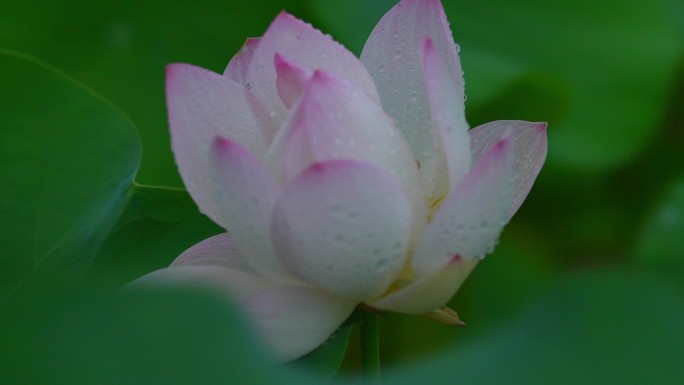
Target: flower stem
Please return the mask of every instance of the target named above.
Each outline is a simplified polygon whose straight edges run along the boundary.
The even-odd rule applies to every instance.
[[[379,325],[379,316],[369,311],[363,311],[363,322],[360,327],[361,347],[361,359],[365,378],[368,384],[378,384],[381,378],[380,373]]]

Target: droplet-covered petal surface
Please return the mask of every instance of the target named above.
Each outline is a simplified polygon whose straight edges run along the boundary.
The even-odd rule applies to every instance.
[[[386,290],[403,267],[408,246],[411,217],[410,207],[399,183],[390,175],[378,167],[368,163],[340,160],[313,164],[293,180],[280,197],[274,210],[272,226],[272,238],[277,252],[287,267],[298,274],[301,278],[346,298],[362,301],[378,296]]]
[[[249,38],[221,75],[186,64],[170,64],[167,73],[167,102],[174,154],[183,180],[200,210],[228,231],[210,238],[183,252],[170,267],[146,275],[133,283],[133,287],[145,284],[192,284],[235,299],[279,359],[290,360],[308,353],[328,338],[360,302],[384,310],[414,314],[429,313],[441,308],[459,288],[480,259],[493,249],[503,228],[527,196],[547,154],[546,124],[515,121],[495,121],[470,130],[465,118],[465,92],[458,50],[439,0],[402,0],[379,21],[365,45],[360,59],[330,37],[288,13],[280,13],[260,38]]]

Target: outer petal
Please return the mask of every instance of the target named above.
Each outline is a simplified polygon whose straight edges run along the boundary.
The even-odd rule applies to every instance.
[[[228,64],[223,75],[236,82],[245,85],[247,73],[249,67],[255,50],[258,45],[260,38],[247,38],[240,50],[231,60]]]
[[[441,268],[444,264],[455,257],[473,260],[482,257],[493,248],[504,225],[507,213],[510,206],[512,193],[512,167],[513,157],[511,136],[507,136],[494,145],[479,161],[465,178],[454,188],[422,235],[416,248],[411,266],[419,278],[429,275]]]
[[[345,300],[325,292],[317,288],[298,286],[286,286],[273,288],[250,298],[246,302],[247,313],[256,320],[256,324],[265,343],[274,350],[278,359],[285,361],[296,359],[308,353],[326,341],[354,310],[356,302]]]
[[[280,188],[258,160],[245,149],[235,142],[217,137],[211,149],[210,173],[216,189],[216,198],[223,221],[241,251],[248,256],[247,262],[261,275],[274,279],[287,279],[289,272],[284,268],[275,254],[270,239],[269,230],[271,213]]]
[[[461,102],[464,101],[462,72],[458,56],[458,49],[454,42],[443,10],[439,0],[403,0],[389,11],[376,26],[365,45],[360,59],[369,70],[378,88],[384,109],[393,117],[410,144],[417,159],[421,165],[421,174],[427,187],[428,195],[439,196],[438,192],[433,192],[437,176],[438,156],[434,148],[438,139],[432,129],[428,98],[421,68],[420,52],[425,38],[431,39]]]
[[[308,24],[282,11],[272,23],[260,41],[251,62],[247,77],[251,89],[262,101],[277,122],[282,122],[286,116],[287,110],[278,95],[276,87],[276,74],[273,61],[276,53],[280,53],[286,57],[295,59],[299,65],[312,70],[321,69],[325,70],[352,81],[369,95],[374,100],[379,100],[375,86],[368,72],[355,56],[341,45]]]
[[[272,225],[272,238],[278,254],[289,269],[295,272],[302,278],[346,298],[365,301],[384,292],[394,280],[403,267],[408,246],[411,217],[410,207],[400,186],[393,177],[375,166],[366,163],[339,160],[315,164],[303,172],[284,190],[276,205]]]
[[[327,294],[319,289],[300,285],[278,286],[258,276],[230,268],[202,265],[187,265],[167,268],[153,272],[133,282],[129,287],[133,289],[153,285],[185,285],[197,287],[217,293],[226,297],[231,303],[236,300],[255,326],[264,343],[274,351],[278,359],[285,361],[297,358],[309,352],[325,341],[347,317],[355,307],[355,303]]]
[[[421,314],[430,312],[446,304],[457,291],[478,262],[477,260],[468,260],[460,258],[455,258],[433,274],[423,277],[375,301],[369,303],[370,306],[380,309],[411,314]]]
[[[444,191],[448,191],[460,181],[468,172],[471,165],[470,138],[468,134],[468,125],[465,118],[465,107],[463,101],[463,91],[462,84],[457,83],[440,56],[431,39],[427,38],[423,43],[421,55],[424,79],[429,103],[433,127],[438,134],[439,144],[437,150],[442,152],[441,161],[445,163],[447,173],[438,171],[438,175],[448,174],[448,182]],[[438,163],[438,167],[442,165]]]
[[[495,121],[477,127],[469,132],[472,144],[472,155],[474,160],[480,159],[503,135],[511,135],[513,143],[513,200],[506,221],[512,217],[526,198],[544,162],[547,152],[547,140],[546,131],[547,123],[537,123],[522,121]]]
[[[239,270],[249,273],[256,274],[256,270],[251,267],[247,260],[233,240],[227,233],[223,233],[208,238],[186,250],[173,261],[170,266],[199,265],[217,266]]]
[[[266,162],[277,174],[282,173],[284,180],[289,180],[314,163],[336,159],[352,159],[376,164],[387,171],[401,183],[407,196],[411,202],[415,222],[414,229],[422,228],[426,220],[425,203],[414,159],[408,146],[389,118],[382,110],[380,106],[354,85],[323,71],[316,71],[307,88],[266,155]]]
[[[133,281],[128,287],[133,289],[150,285],[181,285],[190,286],[222,292],[234,298],[251,296],[273,287],[273,283],[257,275],[240,270],[218,266],[202,265],[180,265],[157,270]]]
[[[174,64],[167,67],[167,82],[166,87],[167,103],[173,150],[180,173],[189,192],[201,210],[213,220],[222,225],[208,172],[209,167],[209,149],[214,136],[220,135],[238,142],[255,154],[260,155],[265,152],[266,144],[262,130],[262,117],[255,100],[251,100],[242,86],[222,76],[194,66],[183,64]]]

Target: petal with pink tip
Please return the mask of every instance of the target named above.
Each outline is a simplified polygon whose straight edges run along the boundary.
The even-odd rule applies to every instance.
[[[277,53],[296,60],[299,65],[310,70],[323,69],[353,82],[374,100],[378,102],[379,98],[371,77],[366,69],[354,55],[341,45],[308,24],[283,11],[276,18],[262,37],[251,61],[247,77],[251,89],[262,101],[276,122],[283,122],[288,111],[278,95],[276,83],[276,72],[274,66],[274,57]]]
[[[546,123],[538,123],[522,121],[495,121],[477,127],[469,131],[472,145],[472,155],[474,160],[481,158],[504,134],[511,133],[513,144],[513,200],[506,221],[510,219],[520,207],[527,196],[545,160],[547,149]]]
[[[282,101],[288,109],[291,108],[301,95],[313,74],[311,70],[299,66],[289,61],[281,55],[276,53],[274,61],[277,75],[276,83],[278,92]]]
[[[478,262],[477,260],[470,260],[455,258],[436,272],[409,283],[405,286],[379,299],[368,304],[374,308],[410,314],[422,314],[430,312],[446,304],[457,291]]]
[[[412,264],[413,270],[418,277],[424,277],[436,271],[456,255],[463,259],[472,260],[483,257],[493,248],[504,225],[512,197],[512,165],[513,161],[512,140],[510,136],[506,136],[494,145],[490,149],[452,191],[442,204],[434,218],[423,233],[416,247]]]
[[[278,254],[288,268],[305,280],[346,298],[357,300],[365,300],[383,293],[395,279],[403,267],[409,242],[411,215],[410,207],[400,185],[390,174],[371,164],[346,160],[337,160],[321,163],[317,163],[305,170],[285,188],[276,205],[271,226],[273,243]]]
[[[416,229],[425,223],[425,203],[415,161],[407,144],[388,116],[382,110],[378,104],[374,102],[362,91],[353,84],[322,71],[316,71],[302,96],[265,157],[265,161],[273,169],[282,168],[282,179],[286,181],[294,177],[313,163],[337,159],[349,159],[372,163],[389,172],[404,187],[404,192],[411,202],[414,219],[422,222],[414,224]]]
[[[260,336],[266,345],[270,347],[280,361],[289,361],[300,357],[310,352],[323,343],[329,338],[354,310],[356,302],[343,299],[316,288],[300,286],[285,286],[273,288],[246,299],[245,304],[249,316],[254,320]]]
[[[255,50],[259,43],[260,38],[248,38],[235,56],[229,62],[224,72],[224,76],[225,76],[234,81],[243,85],[246,85],[246,76]]]
[[[421,55],[424,79],[429,103],[432,124],[438,135],[438,151],[443,152],[439,158],[446,168],[447,172],[438,172],[438,176],[444,174],[448,174],[448,182],[445,191],[449,191],[451,187],[455,186],[469,171],[471,164],[470,139],[468,132],[468,125],[465,118],[465,107],[463,101],[463,93],[462,84],[458,84],[450,74],[431,39],[427,38],[423,43]]]
[[[454,103],[464,103],[462,71],[458,55],[458,49],[453,40],[440,0],[403,0],[386,14],[375,27],[364,47],[361,58],[371,74],[376,85],[384,108],[396,121],[398,126],[410,144],[417,159],[421,165],[421,173],[428,195],[439,196],[441,191],[435,191],[436,185],[439,159],[435,150],[436,138],[431,125],[430,107],[421,69],[420,55],[424,38],[430,38],[459,97]]]
[[[216,198],[222,219],[239,249],[244,255],[248,256],[247,261],[259,274],[272,279],[287,279],[291,275],[282,265],[275,254],[270,239],[269,231],[271,213],[280,190],[275,181],[259,161],[250,153],[236,142],[217,137],[211,149],[210,164],[210,176],[216,190]]]
[[[184,251],[171,263],[170,267],[189,265],[204,265],[225,267],[256,274],[256,272],[249,264],[246,259],[233,240],[227,233],[222,233],[206,239]]]
[[[185,185],[202,212],[223,227],[208,172],[209,166],[209,150],[214,136],[220,135],[240,143],[250,151],[258,156],[265,152],[266,144],[262,129],[262,123],[255,100],[251,100],[242,86],[222,76],[200,68],[185,64],[172,64],[167,67],[166,88],[167,104],[173,152]]]
[[[251,321],[261,339],[275,354],[280,361],[287,361],[297,358],[313,350],[327,339],[344,321],[354,309],[355,303],[332,295],[317,288],[299,285],[279,286],[256,275],[229,268],[203,265],[182,265],[159,270],[142,277],[130,284],[127,288],[132,290],[153,286],[186,286],[202,289],[225,297],[229,304],[236,302],[240,305],[238,309],[243,310]]]

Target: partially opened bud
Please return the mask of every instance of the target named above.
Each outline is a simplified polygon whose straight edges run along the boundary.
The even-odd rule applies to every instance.
[[[526,197],[546,156],[545,124],[516,121],[497,121],[470,130],[465,118],[464,82],[457,49],[439,0],[403,0],[383,17],[366,43],[360,60],[331,38],[285,12],[279,14],[261,38],[249,40],[221,75],[186,64],[171,64],[167,71],[167,102],[174,155],[186,187],[202,211],[230,233],[213,237],[186,251],[170,267],[141,278],[139,282],[196,282],[238,299],[262,335],[284,361],[306,354],[328,338],[360,302],[377,309],[419,314],[454,325],[465,326],[454,311],[444,306],[482,257],[492,250],[502,229]]]

